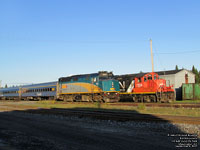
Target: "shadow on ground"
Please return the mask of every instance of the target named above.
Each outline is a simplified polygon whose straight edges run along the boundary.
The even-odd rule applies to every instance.
[[[52,150],[56,149],[61,150],[81,149],[86,150],[134,150],[132,149],[141,150],[151,150],[160,149],[164,150],[177,149],[190,149],[195,150],[199,148],[199,139],[197,138],[197,134],[188,134],[191,133],[195,133],[199,129],[199,125],[187,125],[185,124],[175,125],[166,120],[153,116],[154,115],[141,114],[136,111],[127,111],[112,109],[107,110],[102,109],[82,108],[65,109],[55,108],[50,109],[36,109],[20,111],[0,112],[0,149],[33,150],[37,149],[38,150]],[[92,115],[96,112],[96,116]]]

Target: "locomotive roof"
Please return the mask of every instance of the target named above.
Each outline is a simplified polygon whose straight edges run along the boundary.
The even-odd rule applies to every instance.
[[[57,83],[57,81],[53,81],[55,82],[50,82],[40,83],[28,85],[25,85],[21,86],[22,88],[25,87],[32,87],[39,86],[43,86],[56,85]]]
[[[112,72],[104,71],[100,71],[97,73],[86,74],[74,75],[66,77],[63,77],[59,78],[59,81],[63,82],[71,80],[73,78],[81,78],[84,77],[82,78],[89,76],[90,77],[94,77],[103,75],[105,73],[109,76],[113,76],[113,73]]]
[[[148,73],[138,73],[136,74],[130,74],[120,75],[116,75],[114,78],[118,80],[120,80],[120,78],[123,79],[125,78],[133,80],[133,79],[137,77],[141,77],[145,75],[146,74]]]
[[[66,77],[63,77],[59,78],[59,81],[65,81],[66,79],[79,78],[89,76],[98,76],[99,73],[92,73],[90,74],[86,74],[74,75]]]

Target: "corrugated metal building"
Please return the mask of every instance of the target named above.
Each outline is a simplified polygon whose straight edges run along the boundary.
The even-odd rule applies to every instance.
[[[174,86],[173,88],[175,89],[176,93],[176,99],[178,100],[182,99],[182,84],[185,83],[195,83],[195,74],[190,71],[185,69],[180,69],[182,70],[175,70],[163,71],[155,72],[159,74],[160,78],[162,78],[166,80],[168,86],[169,84]]]

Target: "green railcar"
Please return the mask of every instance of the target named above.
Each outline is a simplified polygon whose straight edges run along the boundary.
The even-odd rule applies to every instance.
[[[182,99],[185,100],[200,100],[200,84],[190,83],[188,84],[183,84],[182,87]]]

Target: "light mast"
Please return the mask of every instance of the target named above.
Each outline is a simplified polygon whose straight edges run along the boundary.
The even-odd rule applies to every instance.
[[[151,52],[151,56],[152,68],[152,72],[154,72],[154,66],[153,61],[153,57],[152,44],[152,40],[150,38],[150,44]]]

